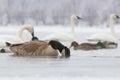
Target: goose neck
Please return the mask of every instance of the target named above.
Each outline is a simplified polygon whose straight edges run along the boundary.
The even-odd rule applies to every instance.
[[[25,29],[24,27],[22,28],[18,31],[18,37],[22,39],[22,34]]]
[[[75,34],[75,27],[74,29],[75,25],[75,20],[73,19],[71,19],[71,32],[73,36],[77,36]]]
[[[112,18],[110,18],[110,23],[111,33],[114,37],[115,36],[114,25],[114,19]]]

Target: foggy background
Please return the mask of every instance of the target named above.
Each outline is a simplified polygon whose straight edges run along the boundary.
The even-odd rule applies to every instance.
[[[66,25],[70,24],[70,16],[73,14],[77,15],[83,18],[82,24],[85,24],[91,26],[95,25],[99,25],[108,23],[109,17],[111,13],[115,13],[119,15],[120,15],[120,0],[0,0],[0,25],[6,25],[4,26],[11,25],[19,25],[26,24],[43,25]],[[120,21],[116,22],[119,23],[119,22]]]

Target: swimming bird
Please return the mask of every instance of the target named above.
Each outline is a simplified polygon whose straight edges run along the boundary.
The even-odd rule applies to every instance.
[[[101,49],[103,46],[103,44],[99,42],[100,43],[83,43],[79,44],[75,41],[74,40],[71,44],[70,49],[72,46],[74,50],[94,50]]]
[[[78,43],[74,41],[73,43],[72,41],[70,48],[73,47],[74,50],[92,50],[105,49],[112,49],[117,48],[118,44],[117,46],[117,43],[109,42],[104,42],[90,43],[84,43],[78,44]]]
[[[118,44],[117,43],[104,41],[103,43],[104,45],[103,44],[103,49],[113,49],[118,47]]]
[[[71,25],[70,29],[71,29],[69,34],[64,33],[60,32],[57,32],[50,35],[42,39],[43,40],[49,40],[47,41],[51,40],[64,41],[68,41],[72,42],[73,41],[77,41],[77,38],[74,27],[75,27],[75,21],[78,19],[83,19],[78,16],[74,15],[72,15],[71,18]]]
[[[5,43],[6,42],[15,43],[19,43],[24,42],[24,39],[22,37],[23,31],[26,30],[32,35],[33,38],[34,34],[34,29],[32,25],[30,25],[26,24],[28,25],[24,25],[21,27],[20,28],[16,37],[16,35],[0,35],[0,44],[1,52],[5,52],[5,48],[7,48],[7,47]]]
[[[89,41],[105,41],[117,43],[118,42],[118,38],[117,40],[114,29],[114,20],[120,18],[119,16],[115,14],[111,14],[110,17],[110,26],[111,32],[108,34],[96,34],[92,35],[86,39]]]
[[[22,43],[16,44],[12,44],[8,42],[6,42],[6,44],[14,54],[14,55],[19,56],[58,56],[58,54],[57,50],[63,55],[61,56],[69,57],[70,56],[70,52],[68,48],[63,45],[59,42],[55,41],[50,41],[49,43],[44,41],[36,40],[32,41],[30,41]]]

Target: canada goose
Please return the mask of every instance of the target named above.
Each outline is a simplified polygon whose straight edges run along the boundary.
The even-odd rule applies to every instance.
[[[101,49],[103,45],[101,42],[97,43],[98,44],[92,43],[84,43],[78,44],[78,43],[74,41],[73,43],[72,41],[70,48],[73,47],[74,50],[94,50]]]
[[[6,44],[5,43],[5,42],[18,43],[24,42],[24,39],[22,38],[22,34],[25,29],[26,31],[27,29],[28,33],[29,31],[33,38],[34,34],[34,29],[32,25],[24,25],[21,27],[20,28],[17,36],[11,35],[0,35],[0,44],[1,52],[5,52],[5,48],[7,48]]]
[[[115,14],[111,14],[110,17],[110,23],[111,33],[109,34],[96,34],[92,35],[86,39],[89,41],[105,41],[117,43],[118,40],[117,39],[115,35],[114,26],[114,20],[120,18],[119,16]]]
[[[71,28],[69,29],[71,29],[69,34],[68,34],[61,32],[57,32],[50,35],[42,39],[43,40],[48,40],[46,41],[52,40],[63,41],[67,41],[72,42],[73,41],[77,41],[77,37],[75,31],[74,27],[75,29],[75,22],[77,19],[81,19],[79,16],[73,15],[71,17]]]
[[[51,41],[48,43],[44,41],[34,40],[35,41],[31,41],[18,44],[13,44],[6,42],[6,45],[11,48],[9,49],[14,53],[16,54],[14,55],[21,56],[57,56],[58,55],[57,48],[59,50],[62,55],[63,56],[67,57],[70,56],[70,52],[68,48],[64,46],[60,43],[56,41]]]

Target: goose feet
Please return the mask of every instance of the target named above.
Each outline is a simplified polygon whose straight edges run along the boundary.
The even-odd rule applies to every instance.
[[[5,49],[1,49],[0,51],[1,53],[5,53]]]

